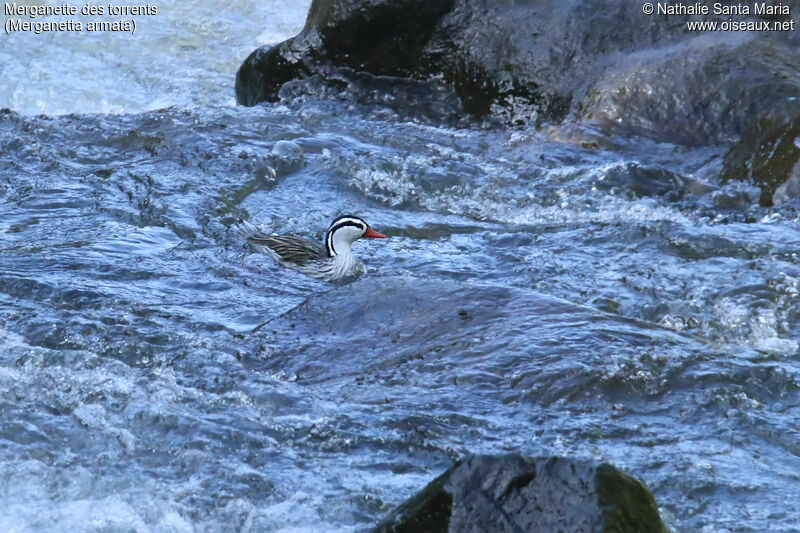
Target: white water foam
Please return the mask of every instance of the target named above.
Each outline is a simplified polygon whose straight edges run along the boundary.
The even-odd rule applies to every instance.
[[[156,15],[135,17],[137,24],[136,33],[110,32],[15,32],[0,39],[0,106],[25,114],[104,113],[132,113],[173,106],[210,105],[234,105],[234,75],[242,61],[258,46],[277,43],[299,32],[304,23],[311,0],[286,2],[279,0],[229,2],[214,0],[187,3],[174,0],[157,0],[149,3],[159,8]],[[85,23],[90,20],[115,21],[122,17],[81,17],[4,17],[38,22],[76,20]],[[43,5],[61,5],[60,1],[50,0]],[[83,2],[67,2],[80,10]]]

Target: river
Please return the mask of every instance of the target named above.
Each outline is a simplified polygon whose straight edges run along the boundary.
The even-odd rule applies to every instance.
[[[308,4],[268,1],[193,6],[167,1],[131,35],[17,34],[0,38],[0,144],[0,515],[1,531],[349,531],[367,528],[465,454],[514,451],[608,460],[648,484],[669,527],[677,531],[795,531],[800,521],[800,361],[798,357],[800,248],[797,201],[762,209],[754,186],[719,180],[722,147],[691,148],[637,138],[616,138],[601,146],[564,142],[564,130],[466,122],[446,124],[398,113],[398,105],[326,97],[309,87],[299,96],[247,109],[233,105],[233,80],[237,66],[256,45],[282,40],[301,29]],[[328,284],[282,268],[244,247],[233,226],[244,219],[272,231],[320,238],[335,215],[354,212],[390,239],[358,241],[353,249],[369,271],[352,283]]]

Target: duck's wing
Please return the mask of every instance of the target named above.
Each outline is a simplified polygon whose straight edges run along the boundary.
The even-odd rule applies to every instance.
[[[315,261],[327,258],[327,252],[324,246],[316,242],[303,238],[291,235],[270,235],[257,231],[248,234],[245,238],[247,242],[257,248],[261,247],[265,247],[269,249],[277,255],[281,261],[298,265],[302,265],[309,261]]]

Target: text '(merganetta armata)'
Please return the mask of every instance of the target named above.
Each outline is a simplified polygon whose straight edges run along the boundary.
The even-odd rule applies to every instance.
[[[37,34],[48,32],[118,32],[135,33],[137,24],[134,17],[143,16],[154,16],[158,14],[158,7],[152,4],[136,5],[98,4],[86,3],[79,9],[77,5],[68,4],[50,5],[26,5],[14,3],[4,3],[4,14],[8,17],[4,24],[4,30],[6,34],[22,32],[29,32]],[[76,17],[79,16],[130,17],[116,20],[88,20],[65,19],[61,17]],[[44,17],[59,17],[54,20],[45,20]]]

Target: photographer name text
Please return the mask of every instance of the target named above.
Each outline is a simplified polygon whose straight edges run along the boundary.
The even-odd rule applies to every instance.
[[[771,16],[790,15],[790,9],[789,5],[778,3],[757,2],[752,4],[730,4],[715,3],[711,6],[700,3],[685,4],[681,3],[669,3],[661,2],[656,4],[657,8],[656,13],[660,15],[718,15]]]

